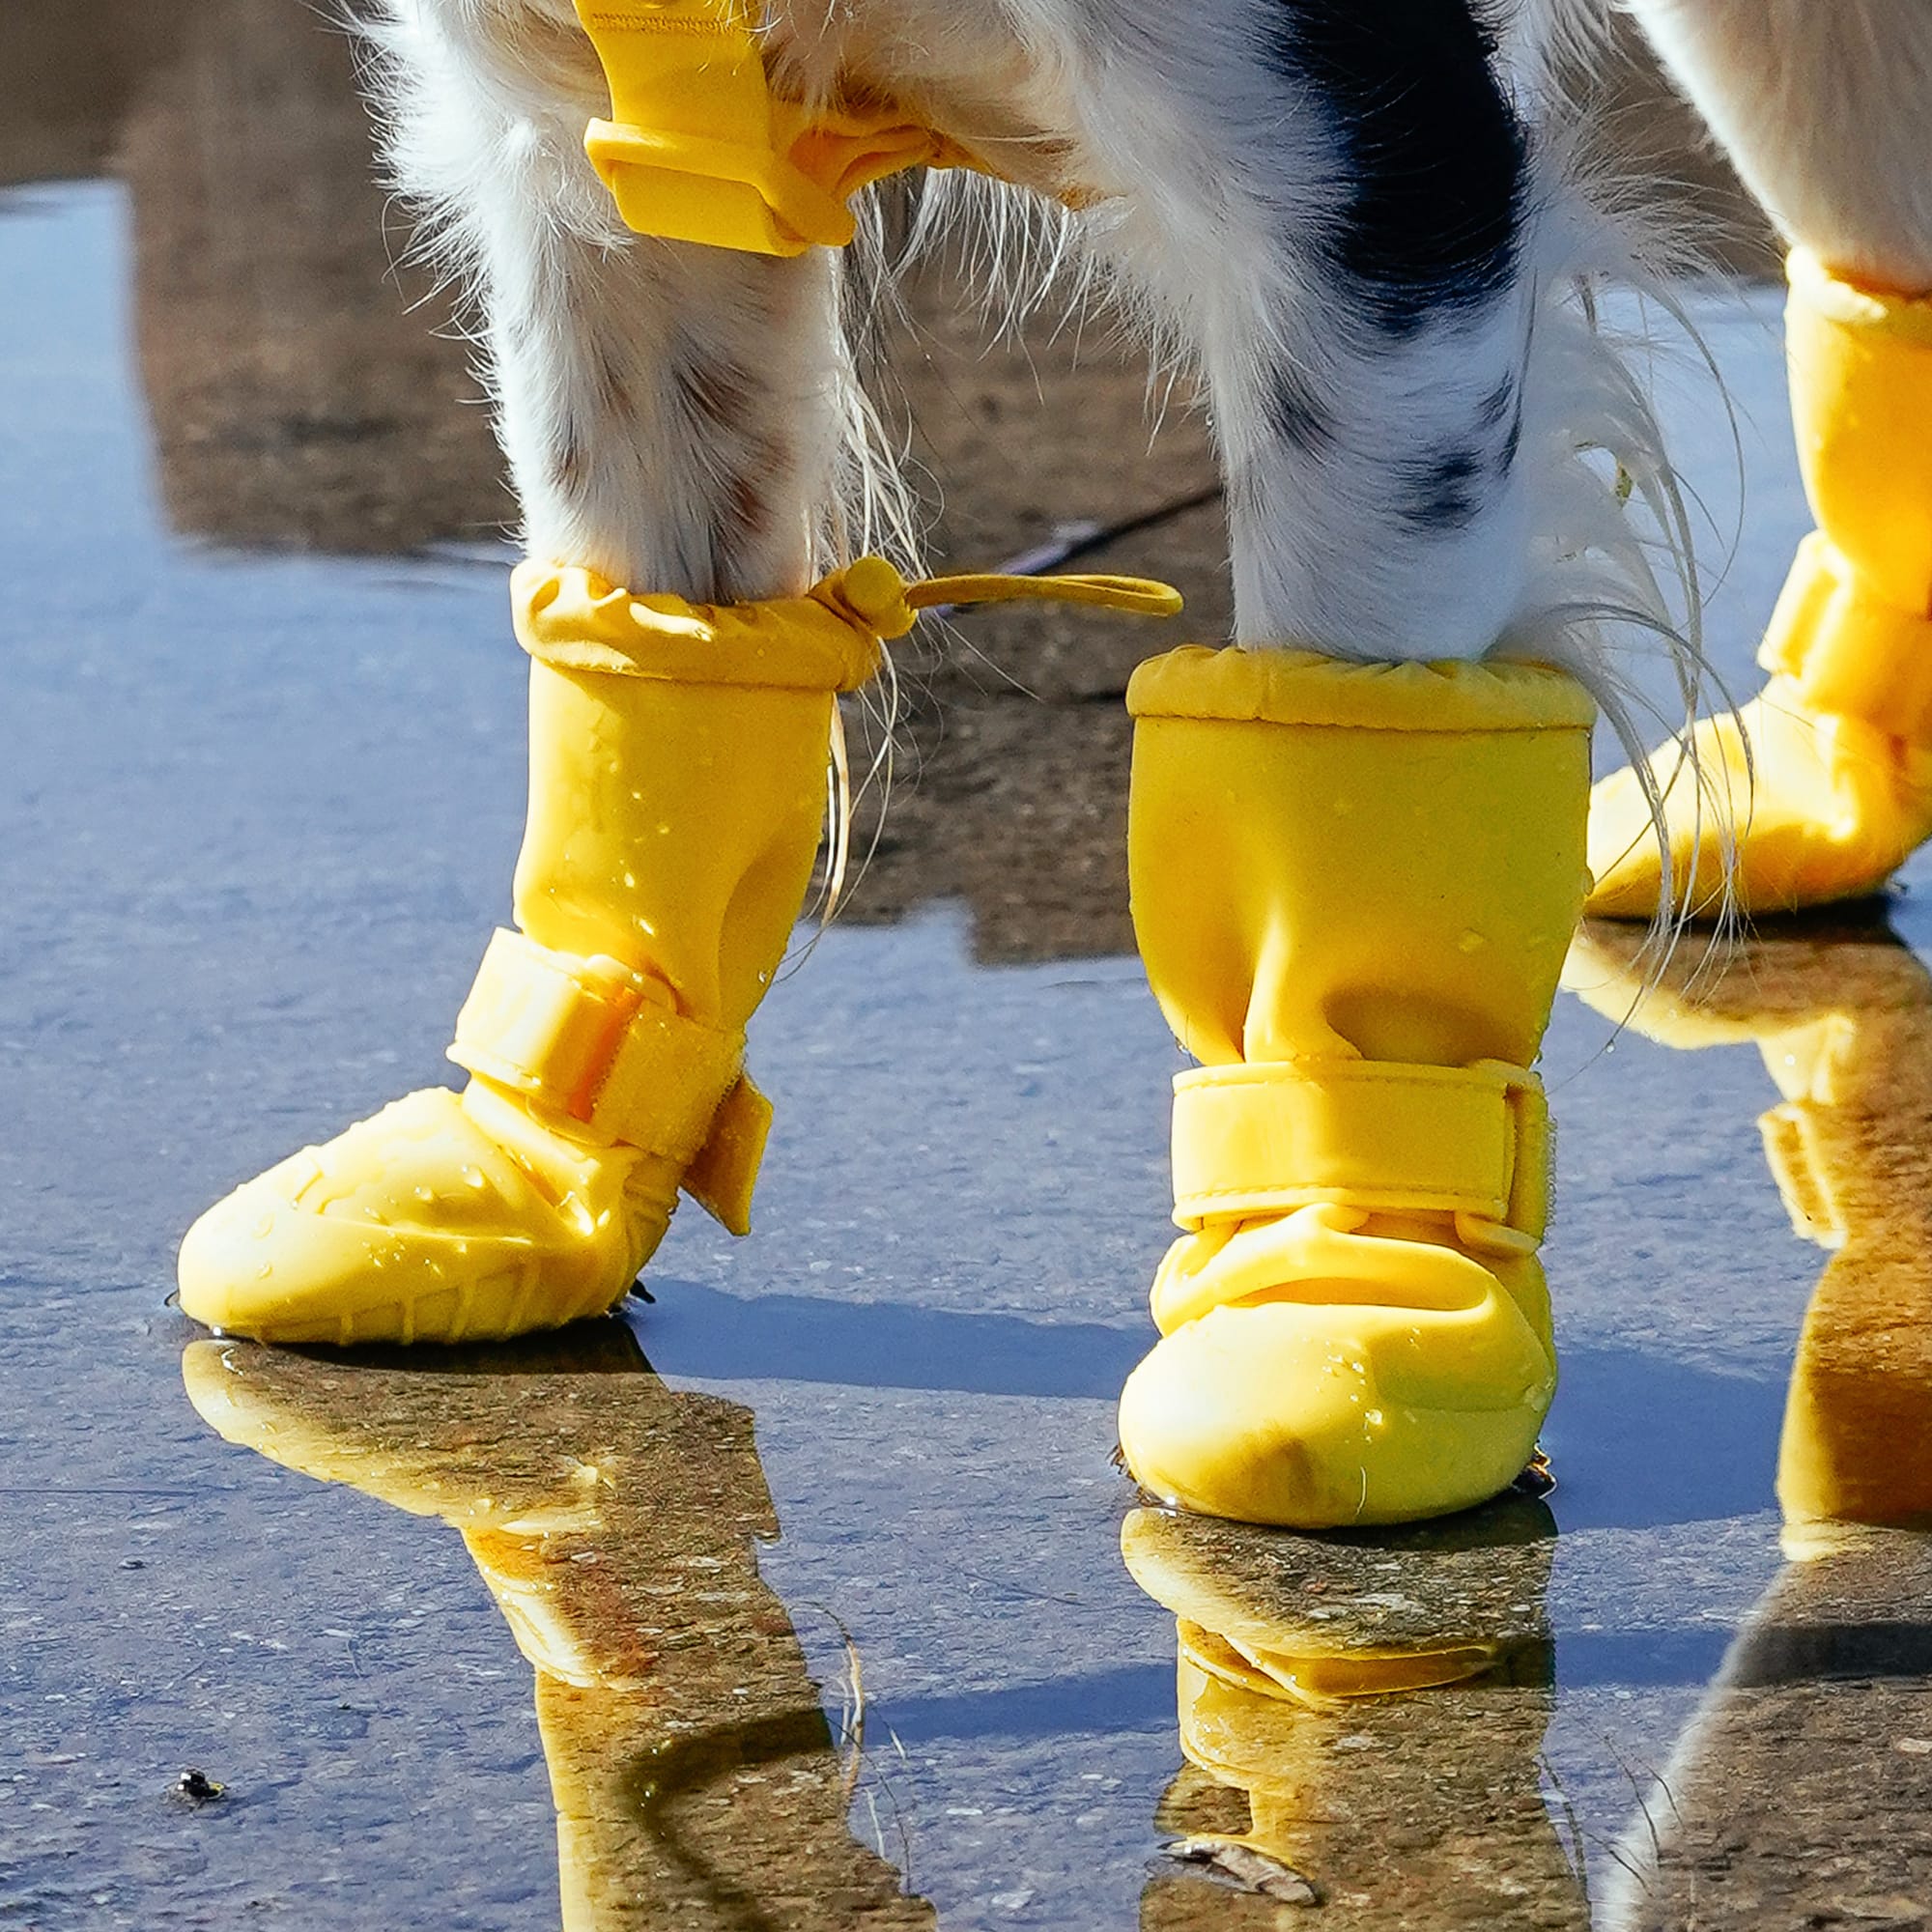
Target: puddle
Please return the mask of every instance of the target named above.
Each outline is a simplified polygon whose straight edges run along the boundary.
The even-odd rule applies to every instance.
[[[683,1218],[624,1319],[526,1349],[355,1361],[209,1344],[164,1307],[178,1231],[227,1185],[407,1088],[440,1080],[447,1020],[503,903],[522,815],[522,688],[473,443],[424,441],[408,387],[357,388],[394,326],[325,249],[296,280],[346,318],[323,367],[267,375],[302,304],[231,302],[155,252],[195,211],[163,167],[185,83],[171,67],[128,112],[136,184],[18,187],[0,201],[0,549],[14,594],[0,616],[4,1251],[0,1249],[0,1923],[37,1927],[683,1925],[1235,1926],[1290,1921],[1386,1927],[1920,1924],[1932,1910],[1932,1556],[1899,1531],[1780,1533],[1775,1473],[1873,1508],[1925,1485],[1932,923],[1910,895],[1883,927],[1813,928],[1765,944],[1702,987],[1723,1024],[1696,1050],[1611,1021],[1625,966],[1604,935],[1589,997],[1561,1002],[1547,1056],[1563,1133],[1559,1219],[1548,1251],[1566,1377],[1547,1435],[1559,1487],[1436,1530],[1378,1538],[1291,1539],[1148,1515],[1111,1463],[1114,1393],[1148,1342],[1144,1289],[1167,1237],[1164,1081],[1179,1061],[1122,946],[1120,719],[1060,643],[1015,668],[1047,703],[934,672],[913,730],[923,756],[858,902],[760,1014],[753,1063],[781,1110],[751,1242]],[[1698,308],[1745,419],[1751,517],[1711,615],[1719,665],[1739,682],[1804,515],[1783,433],[1773,298]],[[1779,1103],[1838,1225],[1833,1251],[1796,1237],[1756,1119]],[[1714,503],[1736,497],[1723,412],[1687,383],[1676,427],[1686,472]],[[1105,567],[1196,569],[1215,539],[1198,518]],[[1833,1082],[1779,1099],[1795,1027],[1828,1035]],[[1142,502],[1185,493],[1189,456],[1133,472]],[[421,458],[420,495],[370,478],[382,467]],[[443,373],[418,382],[425,423],[449,404]],[[356,154],[326,86],[322,133]],[[113,151],[97,116],[80,159]]]

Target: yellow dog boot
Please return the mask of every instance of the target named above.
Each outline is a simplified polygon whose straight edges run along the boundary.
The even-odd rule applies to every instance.
[[[1840,281],[1802,249],[1791,256],[1786,339],[1796,432],[1806,491],[1820,528],[1803,543],[1758,655],[1771,680],[1744,708],[1695,726],[1695,759],[1674,739],[1648,761],[1655,784],[1664,797],[1674,901],[1706,918],[1721,909],[1727,856],[1739,908],[1759,915],[1873,895],[1932,832],[1932,298],[1891,298]],[[1596,882],[1588,910],[1603,917],[1650,918],[1664,895],[1662,863],[1638,775],[1627,769],[1602,781],[1592,799],[1589,856]]]
[[[450,1057],[472,1076],[464,1092],[421,1091],[248,1182],[194,1224],[180,1252],[181,1306],[198,1321],[264,1341],[340,1344],[498,1338],[564,1323],[615,1306],[664,1235],[680,1188],[742,1235],[771,1109],[743,1072],[745,1028],[779,966],[810,888],[825,810],[838,694],[864,685],[880,663],[882,639],[902,636],[930,605],[1043,597],[1166,615],[1179,607],[1175,592],[1131,579],[955,577],[909,584],[884,560],[868,557],[801,596],[721,607],[629,593],[579,569],[526,564],[514,579],[518,636],[531,657],[529,816],[513,893],[518,931],[496,934],[458,1023]]]
[[[625,593],[582,572],[526,565],[515,579],[519,637],[531,654],[529,820],[514,885],[518,931],[497,934],[459,1019],[450,1057],[471,1074],[465,1092],[421,1091],[246,1184],[197,1221],[180,1252],[182,1306],[210,1326],[269,1341],[345,1343],[500,1337],[603,1312],[622,1298],[664,1233],[681,1184],[741,1232],[769,1111],[742,1073],[745,1025],[772,980],[806,896],[819,843],[836,694],[864,683],[879,661],[878,630],[830,594],[717,608]]]
[[[1725,958],[1720,972],[1676,957],[1655,984],[1634,929],[1593,921],[1578,934],[1564,982],[1596,1009],[1666,1046],[1688,1049],[1746,1042],[1756,1045],[1782,1099],[1759,1119],[1770,1167],[1798,1235],[1832,1253],[1805,1310],[1785,1408],[1777,1479],[1789,1550],[1805,1542],[1814,1526],[1850,1521],[1902,1528],[1932,1527],[1932,1293],[1924,1259],[1932,1249],[1932,1184],[1924,1151],[1932,1106],[1932,973],[1883,925],[1756,938]]]
[[[1547,1119],[1535,1061],[1585,887],[1583,845],[1592,700],[1561,672],[1509,664],[1349,666],[1302,652],[1187,649],[1143,665],[1128,692],[1136,725],[1129,837],[1133,913],[1150,981],[1175,1033],[1202,1068],[1177,1077],[1173,1141],[1179,1239],[1159,1268],[1151,1299],[1162,1339],[1130,1378],[1121,1401],[1121,1445],[1135,1479],[1160,1497],[1208,1514],[1306,1527],[1415,1520],[1466,1507],[1503,1490],[1529,1462],[1556,1379],[1546,1285],[1536,1255],[1548,1203]]]

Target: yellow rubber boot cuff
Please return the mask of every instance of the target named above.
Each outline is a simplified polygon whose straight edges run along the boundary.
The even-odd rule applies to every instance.
[[[201,1216],[185,1238],[179,1264],[182,1308],[207,1325],[263,1341],[338,1344],[483,1339],[557,1326],[615,1306],[664,1235],[680,1189],[742,1235],[772,1110],[743,1071],[746,1025],[772,980],[805,902],[818,848],[839,693],[863,685],[922,607],[1038,596],[1168,615],[1179,602],[1165,586],[1105,577],[904,579],[882,559],[867,558],[804,595],[722,607],[629,593],[582,570],[526,563],[513,579],[517,634],[530,656],[530,810],[513,895],[518,931],[497,932],[458,1019],[449,1057],[472,1076],[464,1094],[426,1089],[269,1171]]]
[[[1664,794],[1674,899],[1706,918],[1723,906],[1726,856],[1734,858],[1733,893],[1742,911],[1765,914],[1872,895],[1932,832],[1932,298],[1914,300],[1873,294],[1837,279],[1802,249],[1791,256],[1786,342],[1796,432],[1806,492],[1820,528],[1802,544],[1758,656],[1771,680],[1750,704],[1696,727],[1694,759],[1674,740],[1649,760],[1654,781]],[[1592,914],[1648,919],[1664,895],[1662,865],[1637,775],[1624,770],[1597,786],[1591,812]]]
[[[1191,649],[1144,664],[1128,690],[1137,722],[1128,834],[1134,919],[1151,983],[1177,1037],[1203,1066],[1176,1079],[1174,1164],[1179,1239],[1157,1272],[1151,1307],[1163,1339],[1127,1381],[1120,1436],[1131,1473],[1153,1494],[1208,1514],[1306,1527],[1418,1519],[1465,1507],[1503,1490],[1528,1463],[1555,1381],[1547,1290],[1536,1257],[1549,1188],[1547,1115],[1534,1062],[1581,900],[1592,700],[1561,672],[1513,665],[1349,666],[1302,652]]]
[[[1735,952],[1718,975],[1680,955],[1654,985],[1632,929],[1605,923],[1580,932],[1564,979],[1591,1007],[1671,1048],[1755,1043],[1782,1098],[1758,1120],[1769,1165],[1797,1235],[1832,1254],[1805,1311],[1786,1403],[1776,1480],[1790,1555],[1831,1548],[1833,1524],[1848,1522],[1918,1529],[1932,1525],[1932,1292],[1923,1259],[1932,1248],[1932,1178],[1925,1172],[1925,1122],[1932,1118],[1932,974],[1889,932],[1759,938]]]

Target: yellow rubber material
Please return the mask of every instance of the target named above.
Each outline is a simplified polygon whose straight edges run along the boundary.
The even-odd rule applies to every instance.
[[[1694,728],[1695,759],[1673,740],[1648,761],[1665,803],[1674,898],[1701,918],[1722,910],[1728,858],[1736,902],[1745,913],[1773,913],[1873,895],[1932,832],[1932,302],[1877,296],[1836,279],[1801,250],[1792,254],[1785,340],[1804,483],[1820,529],[1802,545],[1759,655],[1771,678],[1758,698]],[[1625,770],[1604,781],[1591,801],[1590,862],[1597,881],[1588,909],[1597,916],[1651,918],[1664,895],[1663,871],[1636,774]]]
[[[761,11],[742,0],[576,0],[578,17],[598,52],[611,96],[611,116],[589,123],[585,150],[628,227],[640,234],[774,256],[794,257],[813,245],[843,246],[856,232],[849,196],[892,173],[918,166],[985,168],[984,163],[890,103],[809,106],[774,95],[760,40]]]
[[[521,936],[498,936],[458,1027],[454,1056],[473,1076],[466,1093],[422,1092],[250,1182],[197,1221],[182,1246],[180,1273],[184,1310],[214,1328],[273,1341],[442,1341],[510,1335],[601,1312],[622,1298],[667,1228],[683,1175],[740,1076],[745,1025],[775,973],[809,888],[821,825],[835,690],[675,682],[600,670],[567,670],[539,660],[531,665],[530,811],[514,893]],[[757,1148],[751,1145],[724,1211],[739,1224]]]
[[[1789,1555],[1823,1553],[1833,1548],[1832,1524],[1849,1522],[1915,1529],[1932,1528],[1932,1296],[1924,1258],[1932,1248],[1932,1175],[1927,1172],[1925,1122],[1932,1117],[1932,974],[1888,931],[1756,939],[1711,972],[1685,947],[1654,987],[1631,928],[1593,922],[1579,933],[1564,981],[1594,1009],[1679,1050],[1755,1043],[1782,1099],[1759,1119],[1769,1167],[1799,1236],[1832,1253],[1806,1308],[1787,1398],[1776,1476]]]
[[[1509,1224],[1541,1237],[1546,1189],[1547,1111],[1538,1084],[1501,1062],[1463,1068],[1309,1061],[1199,1069],[1177,1077],[1173,1135],[1175,1220],[1184,1230],[1322,1203],[1373,1209],[1429,1207],[1489,1222]]]
[[[1581,901],[1591,700],[1561,672],[1518,665],[1350,667],[1305,653],[1183,650],[1143,666],[1128,692],[1137,722],[1128,842],[1135,922],[1149,979],[1177,1037],[1207,1069],[1178,1081],[1175,1166],[1184,1233],[1159,1267],[1151,1301],[1163,1339],[1130,1378],[1121,1401],[1121,1443],[1137,1481],[1162,1498],[1213,1515],[1307,1527],[1413,1520],[1465,1507],[1502,1490],[1528,1463],[1555,1380],[1547,1289],[1536,1258],[1549,1182],[1545,1118],[1533,1063]]]
[[[203,1214],[185,1237],[178,1265],[183,1309],[211,1327],[266,1341],[343,1344],[498,1338],[559,1325],[614,1307],[663,1236],[681,1190],[742,1235],[772,1110],[743,1071],[745,1029],[779,966],[809,891],[825,810],[837,696],[873,674],[883,648],[931,604],[1039,594],[1152,612],[1179,606],[1165,586],[1103,578],[907,581],[883,559],[865,558],[803,596],[723,607],[629,593],[582,570],[527,563],[514,577],[517,633],[531,656],[529,812],[513,892],[518,931],[496,935],[457,1024],[451,1057],[472,1076],[465,1092],[422,1091],[268,1171]]]

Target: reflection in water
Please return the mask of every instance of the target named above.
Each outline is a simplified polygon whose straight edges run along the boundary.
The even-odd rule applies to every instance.
[[[1744,945],[1716,971],[1680,956],[1658,987],[1643,992],[1640,931],[1604,922],[1585,924],[1566,972],[1566,982],[1594,1008],[1674,1049],[1754,1043],[1783,1099],[1760,1119],[1768,1159],[1798,1234],[1833,1252],[1807,1307],[1787,1402],[1777,1478],[1790,1548],[1807,1520],[1849,1520],[1904,1528],[1932,1528],[1932,976],[1881,922],[1856,926],[1816,924]]]
[[[288,1466],[456,1527],[536,1674],[536,1709],[557,1816],[563,1924],[573,1932],[653,1926],[913,1928],[933,1923],[929,1907],[900,1891],[897,1872],[853,1840],[845,1821],[852,1791],[787,1614],[758,1575],[753,1540],[778,1532],[747,1409],[720,1398],[670,1390],[647,1367],[629,1329],[607,1320],[523,1346],[327,1357],[228,1342],[194,1342],[184,1354],[183,1375],[194,1407],[222,1435]]]
[[[1783,1099],[1760,1120],[1771,1167],[1799,1234],[1833,1252],[1805,1313],[1787,1400],[1777,1471],[1787,1564],[1754,1610],[1662,1777],[1662,1800],[1622,1846],[1608,1902],[1610,1922],[1631,1932],[1697,1927],[1849,1924],[1904,1928],[1932,1923],[1932,976],[1879,920],[1858,926],[1812,923],[1745,945],[1716,971],[1682,961],[1645,992],[1638,932],[1610,924],[1586,926],[1565,977],[1590,1005],[1672,1048],[1755,1043]]]
[[[1924,1535],[1848,1525],[1828,1543],[1807,1539],[1805,1556],[1787,1565],[1762,1598],[1661,1776],[1661,1790],[1625,1836],[1605,1890],[1606,1923],[1620,1932],[1682,1932],[1682,1928],[1857,1927],[1862,1932],[1907,1932],[1932,1923],[1932,1544]]]
[[[1143,1897],[1143,1927],[1269,1925],[1283,1901],[1322,1902],[1324,1926],[1581,1928],[1589,1922],[1581,1882],[1543,1802],[1541,1745],[1553,1704],[1552,1648],[1543,1607],[1554,1545],[1553,1520],[1541,1501],[1518,1494],[1446,1521],[1383,1532],[1306,1536],[1147,1509],[1124,1523],[1122,1552],[1137,1582],[1178,1618],[1179,1737],[1188,1765],[1170,1788],[1157,1823],[1180,1836]]]

